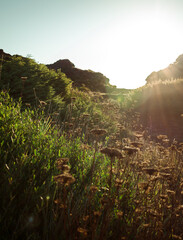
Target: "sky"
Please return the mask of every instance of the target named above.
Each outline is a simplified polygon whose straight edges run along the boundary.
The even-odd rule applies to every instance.
[[[146,83],[145,80],[150,73],[164,68],[175,61],[178,56],[183,53],[183,0],[77,0],[0,0],[0,13],[1,19],[0,42],[0,48],[11,55],[18,54],[25,57],[30,56],[39,63],[50,64],[55,62],[60,59],[69,59],[78,68],[85,70],[89,69],[103,74],[110,79],[110,83],[120,88],[134,89],[142,86]]]

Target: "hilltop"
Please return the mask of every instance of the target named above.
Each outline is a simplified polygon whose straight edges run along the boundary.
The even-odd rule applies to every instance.
[[[66,74],[66,76],[72,80],[73,82],[73,86],[76,87],[86,87],[92,91],[106,92],[109,87],[114,88],[116,87],[109,84],[109,79],[99,72],[95,72],[91,70],[82,70],[78,68],[76,68],[74,64],[67,59],[62,59],[64,60],[59,60],[52,64],[47,65],[48,68],[56,70],[61,69],[62,72]]]
[[[167,68],[160,70],[157,72],[152,72],[146,79],[147,83],[151,83],[155,81],[162,80],[162,81],[174,79],[179,79],[183,78],[183,54],[179,56],[174,63],[170,64]]]
[[[77,88],[81,89],[79,90],[98,92],[107,93],[112,92],[116,90],[116,86],[110,84],[109,79],[101,73],[99,72],[95,72],[91,70],[83,70],[75,67],[75,66],[70,60],[66,59],[61,59],[52,64],[44,65],[46,64],[41,64],[48,68],[49,70],[53,70],[57,73],[60,71],[66,75],[66,77],[72,81],[72,87]],[[29,59],[19,55],[15,55],[11,56],[9,53],[5,53],[1,48],[0,50],[0,55],[3,64],[7,61],[11,61],[12,59],[16,57],[21,57],[23,61],[24,60]]]

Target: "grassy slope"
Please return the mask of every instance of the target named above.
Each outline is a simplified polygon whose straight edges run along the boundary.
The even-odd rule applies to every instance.
[[[143,129],[147,128],[150,132],[155,137],[159,134],[166,134],[173,140],[174,138],[180,141],[183,141],[182,133],[183,129],[183,119],[181,115],[183,112],[183,104],[182,106],[183,98],[182,94],[183,90],[183,80],[172,80],[170,81],[160,81],[145,85],[145,86],[138,89],[132,91],[128,94],[123,102],[124,107],[128,109],[132,108],[136,111],[140,112],[141,116],[141,124],[143,124]]]
[[[174,145],[170,148],[145,140],[143,134],[137,134],[130,139],[124,138],[129,136],[126,128],[133,124],[129,115],[122,114],[118,104],[110,100],[99,101],[94,97],[103,110],[103,115],[108,115],[117,126],[117,132],[109,132],[103,136],[92,135],[89,122],[94,120],[87,114],[83,115],[83,119],[77,118],[73,109],[77,106],[76,114],[83,105],[78,105],[74,102],[70,104],[68,121],[62,125],[53,123],[52,117],[43,114],[42,109],[21,111],[20,104],[16,104],[6,93],[1,93],[0,115],[1,173],[0,202],[1,209],[0,213],[1,239],[128,239],[181,239],[182,233],[182,187],[183,183],[182,160],[182,150]],[[112,147],[119,151],[127,145],[133,146],[133,142],[138,139],[141,141],[140,149],[135,153],[129,155],[127,151],[122,153],[124,158],[119,159],[112,155],[106,156],[100,152],[101,148],[108,146]],[[78,132],[86,134],[78,137]],[[84,125],[77,125],[81,121]]]

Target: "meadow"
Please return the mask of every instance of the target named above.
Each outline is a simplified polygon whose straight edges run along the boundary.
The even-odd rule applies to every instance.
[[[133,107],[129,108],[127,102],[123,105],[119,100],[113,99],[101,93],[86,93],[73,89],[71,99],[63,116],[63,111],[51,111],[44,101],[39,101],[35,108],[28,105],[23,107],[21,100],[17,101],[11,98],[7,91],[2,91],[0,97],[0,153],[1,157],[0,180],[0,231],[2,240],[10,239],[112,239],[183,239],[183,143],[169,140],[166,135],[158,135],[155,142],[140,122],[140,113],[134,111]],[[127,97],[126,102],[132,100],[132,94]]]
[[[182,124],[183,118],[182,99],[183,80],[165,81],[154,82],[134,90],[119,89],[109,84],[109,80],[100,74],[89,71],[76,70],[81,76],[76,75],[75,83],[64,74],[60,69],[52,70],[41,64],[37,64],[33,59],[6,55],[1,62],[0,90],[0,226],[0,235],[2,240],[40,240],[78,240],[82,239],[101,240],[139,240],[150,239],[154,240],[183,239],[183,151]],[[83,80],[83,74],[91,76],[86,85],[79,85]],[[100,92],[92,82],[97,75],[98,86],[106,91]]]

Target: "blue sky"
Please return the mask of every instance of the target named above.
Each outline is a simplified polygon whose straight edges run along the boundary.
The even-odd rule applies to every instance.
[[[153,71],[157,71],[168,66],[170,63],[174,62],[179,55],[183,53],[183,1],[179,0],[156,0],[152,1],[144,0],[50,0],[0,0],[1,17],[0,48],[11,54],[19,54],[25,56],[29,54],[38,62],[47,64],[52,63],[60,59],[68,59],[74,63],[76,67],[83,69],[88,69],[101,72],[110,79],[110,83],[122,88],[136,88],[145,84],[145,78]]]

